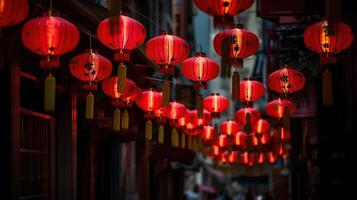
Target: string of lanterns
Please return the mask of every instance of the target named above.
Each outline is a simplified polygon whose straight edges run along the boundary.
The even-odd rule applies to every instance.
[[[225,164],[234,164],[239,163],[250,166],[267,162],[273,164],[279,157],[286,157],[289,150],[287,143],[291,140],[290,120],[297,108],[287,96],[302,89],[305,84],[304,75],[290,66],[286,66],[270,74],[267,80],[269,89],[279,94],[280,98],[267,103],[265,110],[268,116],[277,119],[274,131],[269,121],[261,118],[261,114],[254,106],[254,102],[264,96],[266,87],[258,81],[247,79],[241,80],[237,69],[243,68],[243,59],[255,54],[259,48],[259,40],[255,34],[246,30],[242,24],[233,24],[233,17],[246,10],[253,4],[254,0],[195,0],[194,2],[200,10],[214,17],[214,25],[224,29],[214,37],[213,45],[217,54],[221,56],[224,65],[232,66],[235,70],[232,77],[232,100],[242,101],[242,108],[236,111],[234,119],[225,120],[219,125],[211,124],[212,118],[220,118],[222,112],[229,108],[229,101],[227,97],[214,93],[204,98],[199,93],[200,88],[205,89],[207,82],[215,79],[219,74],[219,65],[201,50],[189,59],[190,47],[186,41],[167,31],[162,31],[160,35],[149,40],[146,44],[145,54],[151,61],[160,66],[160,72],[166,76],[160,92],[152,88],[142,90],[131,80],[127,78],[127,64],[134,61],[130,60],[131,51],[143,44],[146,38],[146,28],[138,21],[122,14],[105,19],[98,24],[97,35],[101,43],[114,51],[114,60],[118,63],[117,76],[112,76],[112,63],[89,46],[89,50],[72,58],[69,63],[69,69],[72,75],[83,82],[82,88],[89,91],[86,100],[86,119],[93,119],[94,107],[94,97],[93,92],[97,90],[97,83],[102,80],[102,91],[112,99],[112,104],[115,108],[113,115],[113,131],[129,130],[129,111],[133,102],[145,112],[146,123],[145,130],[145,140],[156,140],[161,144],[165,143],[165,124],[171,126],[171,145],[176,148],[185,148],[203,153],[215,161]],[[22,29],[22,42],[26,48],[40,56],[40,67],[49,71],[45,80],[44,111],[55,111],[55,94],[56,82],[52,70],[60,67],[59,56],[69,52],[77,46],[80,36],[78,28],[73,24],[62,18],[50,8],[48,12],[25,23]],[[320,55],[322,65],[326,68],[323,77],[328,83],[324,84],[324,105],[332,105],[332,94],[328,88],[331,84],[331,74],[328,69],[332,64],[336,63],[336,54],[350,46],[353,39],[352,29],[344,23],[323,20],[307,28],[304,35],[304,40],[307,47]],[[196,102],[196,110],[188,110],[184,104],[171,99],[169,80],[178,64],[181,64],[182,75],[193,82],[197,91]],[[26,0],[5,0],[0,3],[0,28],[17,24],[26,18],[29,8]],[[157,137],[153,133],[153,118],[159,126]]]

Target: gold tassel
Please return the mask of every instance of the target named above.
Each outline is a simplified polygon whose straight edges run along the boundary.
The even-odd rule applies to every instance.
[[[186,148],[186,136],[184,132],[182,132],[181,135],[181,148],[184,149]]]
[[[146,121],[145,133],[146,139],[150,141],[151,139],[152,141],[152,122],[150,119]]]
[[[250,113],[246,113],[246,119],[245,130],[248,134],[252,132],[251,117]]]
[[[120,64],[118,68],[118,93],[125,93],[126,91],[126,82],[127,72],[127,68],[125,64],[121,63]]]
[[[158,139],[158,143],[163,144],[164,142],[164,127],[161,123],[159,126]]]
[[[162,90],[163,94],[162,95],[162,106],[164,107],[168,106],[170,99],[170,82],[167,80],[165,80],[162,85]]]
[[[121,112],[119,108],[118,107],[114,110],[113,121],[113,130],[116,131],[120,131],[120,126],[121,116]]]
[[[171,132],[171,143],[173,147],[179,147],[179,136],[176,128],[173,128]]]
[[[290,115],[289,108],[287,106],[284,108],[283,119],[283,127],[288,130],[290,130]]]
[[[129,129],[129,114],[127,110],[125,110],[122,114],[121,127],[124,131],[125,130]]]
[[[240,98],[240,76],[238,72],[236,70],[233,74],[232,79],[232,100],[239,100]]]
[[[94,113],[94,96],[91,91],[87,96],[86,99],[86,109],[85,118],[88,119],[93,119]]]
[[[56,81],[55,77],[51,74],[50,74],[46,77],[45,81],[44,90],[44,110],[47,111],[54,111],[55,109],[55,105],[56,87]]]
[[[323,106],[332,106],[333,104],[333,91],[332,80],[332,76],[331,71],[327,68],[326,68],[323,73],[322,81],[323,99]]]
[[[203,108],[203,96],[201,95],[197,95],[197,100],[196,98],[197,102],[196,101],[197,105],[197,117],[200,119],[204,118],[203,117],[203,111],[204,113]]]
[[[193,143],[192,145],[193,142],[192,139],[193,139],[191,135],[188,136],[187,149],[192,150],[193,146],[192,148]]]

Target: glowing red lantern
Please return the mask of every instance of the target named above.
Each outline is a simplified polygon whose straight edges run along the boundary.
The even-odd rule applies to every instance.
[[[136,84],[132,81],[128,79],[126,79],[126,86],[127,84],[126,91],[123,93],[119,93],[117,89],[118,83],[118,77],[116,77],[112,76],[103,80],[102,85],[102,89],[105,94],[113,99],[112,104],[112,105],[116,107],[114,111],[113,118],[113,130],[116,131],[120,131],[120,127],[125,130],[129,128],[129,114],[127,110],[127,108],[131,106],[132,102],[141,94],[141,90],[137,88]],[[124,107],[125,109],[123,113],[121,115],[120,107]]]
[[[243,59],[248,57],[256,53],[259,47],[259,42],[258,37],[254,34],[241,27],[237,26],[236,28],[231,29],[227,29],[217,34],[214,39],[214,49],[218,55],[222,56],[222,59],[226,60],[234,66],[239,67],[243,67]]]
[[[214,145],[213,144],[211,149],[214,156],[219,156],[221,151],[219,147],[220,146]]]
[[[290,142],[291,138],[291,134],[290,130],[283,127],[278,127],[275,133],[278,140],[282,141],[283,142]]]
[[[77,78],[82,81],[88,82],[90,83],[84,87],[90,90],[89,94],[87,95],[86,102],[86,119],[93,119],[94,109],[94,95],[92,94],[92,90],[96,90],[96,84],[94,88],[91,83],[94,81],[98,81],[102,80],[106,78],[111,75],[112,67],[111,62],[104,57],[96,53],[92,50],[89,51],[76,56],[70,60],[69,66],[71,74]]]
[[[215,128],[212,126],[204,126],[203,129],[201,136],[203,140],[203,141],[208,142],[210,142],[214,140],[214,138]]]
[[[252,125],[256,123],[261,117],[261,115],[259,111],[254,108],[240,108],[235,114],[235,119],[238,123],[242,124],[247,125],[247,122],[251,124]],[[249,115],[249,119],[248,120],[247,115]]]
[[[267,159],[270,164],[273,164],[277,161],[278,157],[273,151],[268,151],[267,154]]]
[[[214,18],[214,23],[216,26],[220,25],[220,26],[233,23],[233,18],[234,16],[239,14],[248,9],[253,4],[254,0],[195,0],[195,5],[201,10],[207,14],[213,16]]]
[[[288,68],[284,68],[275,71],[268,76],[268,80],[267,82],[270,89],[278,93],[290,94],[291,93],[296,92],[300,90],[304,87],[305,83],[305,79],[304,75],[300,72],[299,71]]]
[[[336,54],[343,50],[347,49],[352,43],[353,39],[353,33],[351,28],[346,24],[339,22],[331,22],[327,20],[323,20],[314,24],[310,26],[305,30],[304,36],[304,40],[306,47],[319,54],[320,54],[320,62],[323,64],[336,63]]]
[[[59,56],[70,51],[75,48],[78,43],[80,35],[78,29],[71,23],[64,19],[60,17],[52,16],[52,11],[50,11],[43,16],[32,19],[26,22],[22,29],[22,41],[25,47],[37,54],[41,56],[40,67],[45,68],[59,68]],[[45,80],[44,97],[44,109],[47,111],[53,111],[55,108],[55,99],[56,93],[55,89],[56,81],[51,72],[51,70],[49,74]]]
[[[277,143],[275,147],[276,153],[278,155],[284,158],[286,158],[287,154],[288,156],[289,150],[283,143]]]
[[[181,66],[181,70],[183,74],[186,78],[195,82],[195,86],[198,88],[201,86],[205,88],[206,88],[206,82],[207,82],[216,78],[219,74],[219,65],[213,60],[209,58],[207,58],[205,53],[199,52],[201,53],[196,53],[196,55],[183,61]]]
[[[242,149],[246,149],[248,146],[248,136],[245,132],[241,131],[240,131],[235,134],[234,135],[233,144],[238,148]]]
[[[213,93],[213,94],[209,96],[204,99],[204,108],[210,112],[213,116],[214,117],[219,117],[221,112],[225,111],[229,106],[229,101],[226,97],[222,96],[221,96],[217,93]]]
[[[219,156],[219,161],[221,164],[225,164],[228,163],[229,155],[230,154],[226,151],[224,152],[222,152]]]
[[[164,124],[166,121],[166,114],[164,110],[165,110],[164,107],[162,107],[154,111],[153,116],[155,117],[158,124]]]
[[[217,145],[221,148],[226,148],[228,145],[230,141],[229,140],[227,136],[228,135],[219,135],[217,139]]]
[[[162,93],[154,91],[153,89],[148,89],[150,90],[143,91],[141,95],[136,99],[136,104],[143,110],[147,113],[145,117],[149,119],[146,122],[145,134],[145,138],[149,140],[153,139],[152,138],[152,123],[150,119],[153,112],[158,109],[162,106]]]
[[[180,103],[173,101],[175,102],[170,102],[169,106],[166,108],[164,108],[167,118],[174,121],[178,120],[180,118],[185,116],[187,112],[187,110],[186,106]]]
[[[266,104],[266,108],[265,109],[267,114],[272,117],[279,118],[283,118],[287,108],[291,117],[292,116],[296,110],[296,108],[294,104],[290,101],[285,99],[280,99],[280,98],[276,100],[274,100]]]
[[[259,141],[260,143],[258,136],[257,138],[255,134],[250,134],[249,137],[250,143],[253,147],[257,147],[259,145]]]
[[[248,160],[249,158],[248,162],[248,166],[251,167],[255,164],[255,162],[256,154],[254,153],[249,153],[248,157],[249,155]]]
[[[259,152],[256,157],[256,162],[259,164],[263,164],[265,161],[265,156],[264,152]]]
[[[240,160],[242,164],[248,164],[249,162],[249,153],[247,151],[243,151],[245,152],[240,153]]]
[[[4,27],[14,25],[19,23],[26,18],[27,14],[28,16],[29,6],[26,0],[1,0],[0,3],[0,27]]]
[[[270,124],[267,120],[261,119],[257,121],[253,126],[253,130],[257,135],[258,137],[262,137],[264,133],[270,133]]]
[[[22,30],[22,40],[26,48],[43,57],[41,60],[41,67],[46,68],[59,68],[59,60],[58,56],[68,52],[75,48],[79,41],[80,34],[76,26],[64,19],[60,17],[53,16],[52,17],[50,13],[46,13],[46,15],[32,19],[26,22]]]
[[[191,117],[195,124],[199,127],[201,127],[207,125],[211,122],[212,118],[212,117],[211,113],[206,110],[203,110],[203,114],[202,118],[200,118],[198,117],[198,113],[197,109],[195,110],[193,110],[192,113]]]
[[[161,66],[160,72],[164,74],[173,74],[174,70],[174,65],[181,63],[181,62],[189,57],[190,49],[188,43],[184,40],[167,32],[163,31],[160,35],[149,40],[146,45],[146,56],[152,61],[157,64]]]
[[[97,30],[98,39],[106,46],[114,50],[115,52],[114,59],[119,62],[128,62],[130,58],[130,51],[136,48],[141,45],[145,41],[146,35],[146,31],[144,26],[139,22],[127,16],[122,15],[118,15],[105,19],[99,23]]]
[[[94,81],[98,81],[102,80],[106,78],[111,75],[112,69],[112,65],[110,61],[93,50],[89,50],[89,51],[78,55],[72,58],[69,63],[69,66],[71,74],[77,78],[82,81],[90,82]]]
[[[240,81],[240,90],[239,88],[240,94],[240,100],[243,102],[247,102],[248,104],[261,98],[264,94],[265,88],[263,84],[257,81],[251,80],[243,80],[245,81]]]
[[[241,127],[240,128],[240,124],[233,120],[227,120],[223,122],[222,123],[220,127],[220,130],[222,134],[225,134],[231,136],[229,135],[233,135],[235,134],[239,131]]]
[[[232,164],[237,162],[238,160],[238,152],[234,151],[230,151],[232,152],[229,152],[228,157],[228,163]]]
[[[263,145],[268,144],[271,140],[271,138],[270,131],[268,132],[264,132],[260,135],[255,134],[255,137],[256,135],[259,139],[260,137],[260,143]]]

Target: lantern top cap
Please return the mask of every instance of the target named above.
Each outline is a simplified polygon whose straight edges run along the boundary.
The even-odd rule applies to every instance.
[[[211,93],[211,96],[220,96],[220,94],[218,93]]]
[[[59,17],[60,13],[58,11],[51,9],[47,9],[43,11],[42,14],[43,17],[49,17],[50,16],[55,17]]]
[[[237,24],[235,24],[231,27],[233,28],[244,29],[244,25],[239,23]]]
[[[174,34],[170,31],[166,30],[161,30],[160,33],[160,35],[172,35]]]
[[[196,52],[195,55],[196,56],[206,57],[206,53],[201,51],[202,52]]]

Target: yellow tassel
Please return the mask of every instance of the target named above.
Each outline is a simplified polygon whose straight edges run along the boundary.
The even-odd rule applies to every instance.
[[[125,64],[121,63],[118,68],[118,92],[121,93],[125,93],[126,91],[126,85],[127,69]]]
[[[93,119],[94,113],[94,96],[91,91],[87,96],[86,99],[86,109],[85,118],[88,119]]]
[[[323,73],[323,81],[322,85],[323,95],[323,106],[332,106],[333,104],[333,91],[332,80],[332,76],[331,71],[327,68],[326,68]]]
[[[179,147],[179,136],[176,128],[173,128],[171,132],[171,143],[173,147]]]
[[[120,126],[121,116],[121,112],[119,108],[117,108],[114,110],[113,121],[113,130],[116,131],[120,131]]]
[[[246,119],[245,130],[247,133],[251,133],[252,132],[251,117],[250,113],[247,113],[246,115]]]
[[[161,123],[159,126],[158,141],[158,143],[163,144],[164,142],[164,127]]]
[[[283,127],[286,129],[290,130],[290,113],[288,108],[287,105],[284,109],[283,118]]]
[[[187,149],[192,150],[193,146],[192,148],[193,144],[193,140],[191,139],[193,139],[191,135],[188,136]]]
[[[166,79],[163,83],[162,88],[162,93],[163,91],[162,98],[162,106],[164,107],[168,106],[170,99],[170,82],[167,80]]]
[[[44,110],[47,111],[54,111],[55,109],[55,105],[56,87],[56,81],[55,77],[52,76],[52,74],[50,74],[46,77],[45,81],[44,90]]]
[[[186,137],[185,133],[182,132],[181,135],[181,148],[184,149],[186,148]]]
[[[240,98],[240,76],[238,72],[236,70],[233,74],[232,79],[232,100],[239,100]]]
[[[146,122],[145,133],[146,139],[150,141],[151,139],[152,141],[152,122],[151,120],[147,120]]]
[[[129,114],[127,110],[125,110],[122,114],[121,127],[124,131],[125,130],[129,129]]]
[[[203,111],[204,113],[203,108],[203,96],[201,95],[197,95],[197,117],[200,119],[204,118],[203,117]]]

